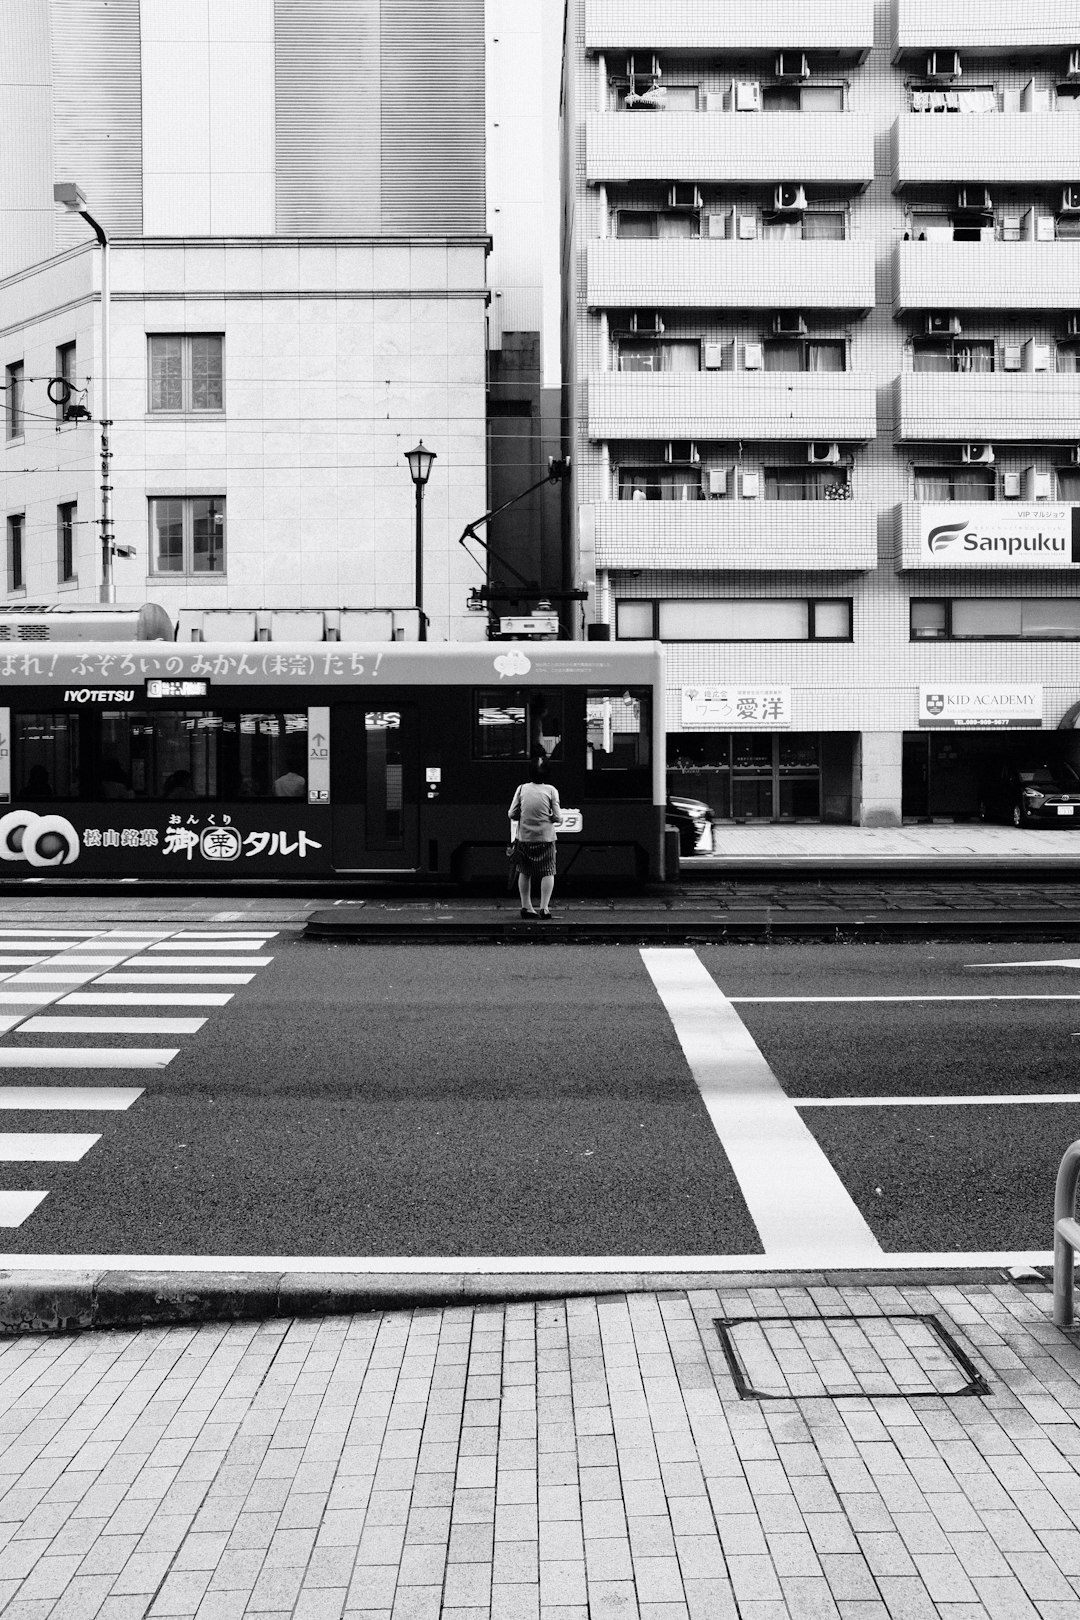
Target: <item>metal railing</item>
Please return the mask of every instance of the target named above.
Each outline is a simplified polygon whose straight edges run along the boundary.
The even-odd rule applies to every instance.
[[[1056,1326],[1070,1326],[1074,1320],[1074,1275],[1075,1255],[1080,1246],[1080,1224],[1075,1217],[1075,1203],[1080,1173],[1080,1139],[1067,1148],[1060,1162],[1056,1180],[1054,1222],[1054,1293],[1053,1316]]]

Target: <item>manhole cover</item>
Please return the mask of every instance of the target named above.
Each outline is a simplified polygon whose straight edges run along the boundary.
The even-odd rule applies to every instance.
[[[720,1343],[741,1399],[853,1398],[928,1395],[953,1397],[990,1394],[989,1386],[974,1364],[937,1317],[926,1313],[896,1316],[806,1316],[802,1317],[715,1319]]]

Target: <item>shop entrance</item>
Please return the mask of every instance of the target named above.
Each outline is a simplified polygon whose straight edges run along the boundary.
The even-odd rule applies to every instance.
[[[668,739],[668,792],[708,802],[716,818],[741,822],[816,822],[824,820],[850,822],[853,736],[846,734],[736,732],[716,733],[670,733]]]
[[[1022,730],[927,730],[904,733],[902,761],[902,817],[908,820],[952,819],[968,820],[980,817],[989,785],[1000,773],[1002,765],[1066,761],[1077,767],[1077,746],[1074,732]]]

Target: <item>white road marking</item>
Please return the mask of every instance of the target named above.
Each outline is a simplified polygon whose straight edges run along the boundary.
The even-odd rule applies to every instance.
[[[97,977],[96,970],[78,972],[41,970],[43,971],[26,971],[15,976],[7,981],[9,987],[14,984],[65,984],[70,985],[84,983]]]
[[[206,1018],[178,1018],[151,1016],[95,1017],[61,1016],[32,1016],[20,1024],[19,1034],[86,1034],[90,1035],[115,1034],[194,1034],[206,1023]]]
[[[68,1111],[125,1111],[144,1093],[144,1088],[77,1086],[0,1086],[0,1110],[13,1111],[51,1110]]]
[[[179,950],[191,953],[193,957],[202,952],[211,952],[234,951],[239,953],[262,949],[265,943],[262,939],[254,940],[235,940],[197,941],[174,936],[167,941],[148,946],[148,952],[175,952]]]
[[[1027,1104],[1080,1104],[1080,1093],[1052,1094],[965,1095],[928,1097],[914,1096],[810,1098],[792,1098],[796,1108],[818,1107],[941,1107],[964,1106],[1005,1106]]]
[[[0,1047],[0,1068],[164,1068],[178,1053],[178,1048],[64,1047]]]
[[[0,1132],[0,1162],[78,1162],[100,1138],[100,1133],[86,1134],[52,1132],[8,1133]]]
[[[178,985],[249,984],[256,976],[252,973],[231,974],[223,973],[164,973],[140,972],[110,972],[102,974],[94,979],[94,983],[102,985],[125,984],[174,984]]]
[[[157,993],[121,992],[111,993],[71,993],[63,996],[59,1006],[159,1006],[181,1005],[204,1006],[224,1006],[233,998],[230,993],[186,993],[177,991]]]
[[[25,1014],[0,1014],[0,1033],[9,1031],[22,1020]]]
[[[32,965],[48,959],[42,955],[5,955],[0,957],[0,967],[15,967]]]
[[[768,1256],[784,1256],[790,1266],[860,1264],[881,1255],[881,1247],[830,1162],[776,1078],[741,1019],[692,949],[641,949],[641,956],[668,1015]]]
[[[165,956],[153,958],[148,956],[141,958],[133,958],[128,961],[129,966],[137,965],[139,960],[145,960],[148,967],[258,967],[270,964],[275,959],[271,956],[253,956],[241,958],[234,958],[219,956],[193,957],[181,956]]]
[[[964,964],[968,970],[977,969],[1018,968],[1080,968],[1080,958],[1075,959],[1045,959],[1025,961]]]
[[[46,1191],[0,1191],[0,1228],[18,1228],[47,1196]],[[5,1267],[9,1260],[5,1255]]]
[[[6,990],[0,992],[0,1008],[19,1004],[46,1005],[55,1000],[65,992],[58,990],[43,990],[20,992]]]
[[[1080,1001],[1080,993],[1036,994],[1018,993],[1013,994],[933,995],[867,995],[845,996],[734,996],[727,998],[734,1004],[820,1003],[825,1004],[867,1003],[947,1002],[1018,1001]]]
[[[178,940],[202,941],[200,942],[227,940],[252,940],[267,941],[278,936],[278,930],[262,929],[249,930],[209,931],[179,930],[172,937]]]
[[[80,939],[89,938],[99,931],[93,930],[48,929],[27,927],[28,928],[0,928],[0,943],[11,938],[21,939],[42,937],[48,939]]]

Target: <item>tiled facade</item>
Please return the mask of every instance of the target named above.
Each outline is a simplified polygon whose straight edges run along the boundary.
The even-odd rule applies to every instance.
[[[1072,744],[1047,737],[1080,694],[1078,580],[1080,522],[1080,189],[1080,65],[1067,7],[876,0],[809,6],[786,0],[739,8],[676,0],[659,9],[635,0],[570,0],[564,72],[566,370],[574,429],[576,582],[594,587],[592,617],[613,636],[646,634],[649,622],[667,645],[670,787],[709,799],[719,816],[742,816],[730,790],[693,763],[734,764],[741,732],[774,737],[773,790],[744,814],[894,824],[905,816],[978,813],[977,774],[1006,742],[1004,723],[964,735],[927,729],[919,689],[955,685],[1041,687],[1043,724],[1031,747]],[[976,639],[916,629],[912,602],[975,599],[1059,603],[1065,631]],[[1035,562],[990,548],[933,556],[929,531],[944,503],[982,530],[1057,528],[1066,538]],[[791,689],[782,728],[702,717],[687,697],[695,689]],[[786,736],[817,748],[819,798],[780,802]],[[801,639],[683,637],[732,613],[757,625],[774,602],[778,638],[802,622]],[[814,604],[851,602],[850,635],[814,638]],[[937,796],[914,778],[936,748]]]

